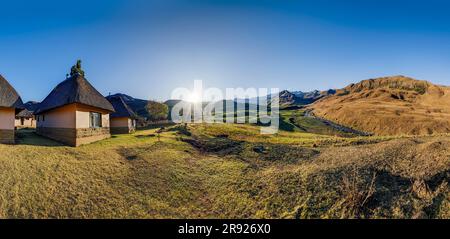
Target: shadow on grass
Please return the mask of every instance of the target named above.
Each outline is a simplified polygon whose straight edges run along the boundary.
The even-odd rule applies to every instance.
[[[143,127],[139,127],[136,129],[141,130],[148,130],[155,129],[163,127],[167,127],[177,125],[174,123],[161,123],[163,124],[158,124],[150,125]]]
[[[20,129],[16,131],[16,145],[20,145],[41,146],[50,146],[55,147],[64,146],[63,144],[53,140],[37,135],[34,129],[24,128],[26,129]]]
[[[140,139],[143,138],[150,138],[158,136],[155,134],[150,134],[146,135],[139,135],[133,136]]]

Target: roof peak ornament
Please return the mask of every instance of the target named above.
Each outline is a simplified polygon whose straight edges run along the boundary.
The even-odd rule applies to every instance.
[[[82,69],[81,65],[82,61],[81,60],[77,60],[77,63],[73,66],[71,68],[70,76],[79,75],[84,77],[85,74],[83,70]]]

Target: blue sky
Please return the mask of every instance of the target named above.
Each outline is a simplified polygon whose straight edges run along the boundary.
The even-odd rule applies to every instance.
[[[163,100],[170,98],[171,90],[177,87],[192,87],[195,79],[202,79],[206,87],[276,87],[281,89],[300,90],[339,88],[367,78],[401,74],[450,86],[450,4],[445,1],[428,0],[424,1],[381,0],[353,1],[348,0],[280,1],[250,0],[246,1],[164,0],[147,1],[143,0],[132,0],[22,1],[2,2],[0,18],[0,72],[19,92],[24,100],[41,100],[61,81],[78,58],[82,59],[87,78],[103,94],[122,92],[139,98]]]

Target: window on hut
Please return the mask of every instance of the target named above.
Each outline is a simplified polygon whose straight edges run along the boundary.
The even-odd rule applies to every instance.
[[[93,128],[98,128],[102,127],[102,120],[101,113],[91,112],[90,113],[90,127]]]

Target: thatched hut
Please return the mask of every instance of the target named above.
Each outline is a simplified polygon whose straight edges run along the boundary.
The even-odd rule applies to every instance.
[[[109,102],[113,105],[115,112],[110,115],[110,125],[112,134],[126,134],[135,132],[136,128],[136,121],[138,117],[136,113],[127,105],[121,97],[117,96],[109,96],[105,98],[107,98]]]
[[[20,97],[16,91],[6,80],[3,76],[0,75],[0,143],[6,143],[10,144],[14,143],[15,139],[15,114],[19,111],[22,104],[23,103]]]
[[[37,121],[37,126],[36,130],[37,134],[56,140],[71,146],[77,146],[90,143],[110,137],[110,125],[109,114],[115,111],[112,106],[85,78],[83,73],[72,72],[70,77],[65,80],[55,87],[53,91],[40,103],[38,109],[35,113]]]
[[[30,101],[24,104],[23,105],[24,110],[22,110],[16,115],[15,120],[15,124],[16,128],[35,128],[36,126],[36,119],[34,115],[34,113],[37,109],[39,103],[34,101]]]

